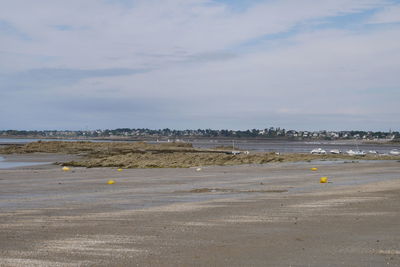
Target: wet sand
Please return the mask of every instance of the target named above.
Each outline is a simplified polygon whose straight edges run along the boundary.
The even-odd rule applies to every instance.
[[[195,168],[181,169],[130,169],[119,172],[114,168],[73,168],[68,172],[61,171],[60,166],[46,165],[0,170],[0,266],[280,266],[400,266],[400,165],[398,161],[319,164],[305,163],[277,163],[261,165],[247,165],[227,167],[207,167],[197,172]],[[319,184],[320,176],[328,176],[330,183]],[[114,185],[106,184],[109,179],[116,180]],[[309,167],[318,167],[318,171],[311,172]]]

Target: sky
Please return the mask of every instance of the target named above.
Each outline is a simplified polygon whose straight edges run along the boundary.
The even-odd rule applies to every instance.
[[[301,130],[400,130],[400,0],[133,0],[0,0],[0,129],[34,130],[67,129],[71,130],[128,128],[219,129],[244,129],[277,127]]]

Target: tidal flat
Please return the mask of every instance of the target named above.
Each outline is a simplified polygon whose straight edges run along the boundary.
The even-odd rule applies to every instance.
[[[59,165],[46,165],[0,170],[0,266],[400,266],[400,212],[400,163],[396,161],[362,161],[356,162],[304,163],[274,163],[254,165],[216,166],[197,168],[140,168],[132,169],[71,167],[69,171],[62,171]],[[319,184],[320,176],[328,177],[328,183]],[[60,155],[53,155],[53,160],[61,160]],[[38,153],[19,156],[36,157]],[[116,182],[111,185],[106,182],[111,179]],[[309,167],[315,167],[318,171],[311,171]]]

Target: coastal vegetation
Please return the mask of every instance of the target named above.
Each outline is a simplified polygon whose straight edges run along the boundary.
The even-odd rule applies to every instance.
[[[167,128],[158,130],[143,128],[120,128],[112,130],[107,129],[103,130],[92,130],[70,131],[66,130],[62,131],[56,130],[29,131],[19,130],[6,130],[0,131],[0,137],[42,138],[72,138],[83,139],[87,138],[96,139],[115,139],[146,140],[150,139],[154,140],[158,139],[207,138],[240,138],[245,139],[260,138],[277,139],[300,140],[310,140],[314,139],[319,140],[336,140],[340,139],[347,140],[356,139],[363,140],[367,140],[388,139],[386,140],[400,139],[400,133],[395,131],[389,131],[385,132],[379,131],[328,131],[324,130],[318,131],[309,131],[287,130],[283,128],[275,127],[261,129],[233,130],[222,129],[218,130],[212,129],[198,129],[176,130]]]

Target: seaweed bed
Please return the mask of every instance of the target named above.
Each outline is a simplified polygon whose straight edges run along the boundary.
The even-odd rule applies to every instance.
[[[221,165],[260,164],[272,162],[288,162],[322,160],[357,160],[361,159],[366,160],[394,160],[399,158],[394,156],[368,155],[362,157],[358,156],[340,155],[317,155],[293,153],[287,154],[278,154],[273,152],[265,153],[253,153],[247,154],[243,153],[236,155],[231,154],[227,148],[223,147],[211,149],[200,149],[194,148],[190,143],[172,143],[150,144],[142,142],[129,143],[125,142],[76,142],[54,141],[44,142],[43,140],[22,145],[11,145],[0,149],[0,154],[48,153],[75,154],[82,156],[80,160],[61,163],[57,163],[68,166],[93,167],[110,167],[133,168],[185,168],[198,166]]]

